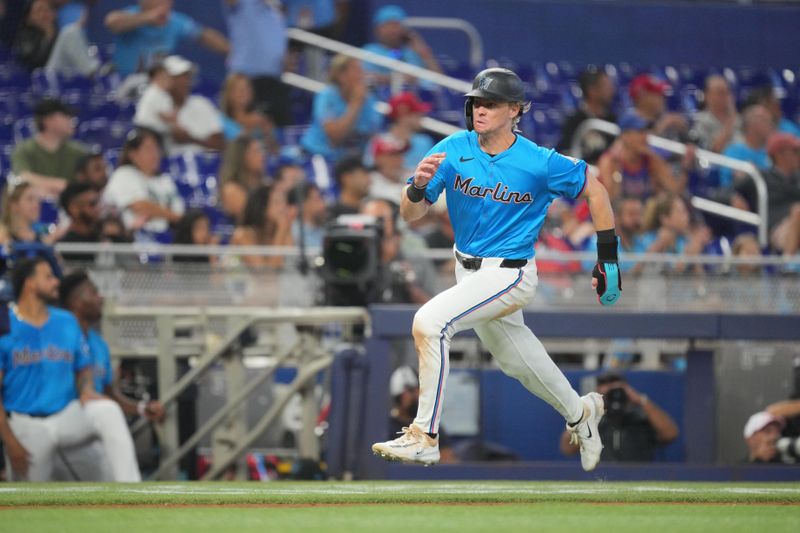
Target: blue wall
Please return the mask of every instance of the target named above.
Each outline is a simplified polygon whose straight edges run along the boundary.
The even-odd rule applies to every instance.
[[[509,58],[520,63],[550,60],[567,60],[577,64],[630,62],[639,65],[684,63],[699,66],[748,65],[758,67],[798,67],[800,44],[800,8],[789,6],[743,6],[703,2],[677,3],[660,2],[643,4],[628,0],[598,2],[538,0],[436,0],[352,0],[348,41],[358,45],[369,37],[368,25],[373,10],[384,4],[395,3],[404,6],[410,15],[429,16],[461,16],[477,26],[483,37],[487,58]],[[191,15],[202,23],[225,32],[220,0],[175,0],[176,9]],[[220,80],[224,75],[224,59],[189,44],[182,46],[179,52],[200,63],[203,77]],[[452,32],[436,32],[424,31],[424,35],[436,50],[446,51],[458,59],[466,60],[466,39]],[[103,16],[110,10],[132,4],[136,0],[104,0],[97,7],[89,28],[91,38],[102,43],[111,42],[111,36],[102,25]]]
[[[481,415],[482,439],[509,447],[524,460],[546,461],[553,460],[569,460],[559,452],[559,438],[564,429],[564,420],[552,407],[530,393],[517,381],[498,370],[494,371],[481,371]],[[653,402],[672,416],[679,428],[683,428],[684,391],[685,377],[682,373],[638,371],[626,373],[627,381],[636,389],[647,394]],[[656,461],[681,461],[685,459],[683,434],[676,441],[656,451]],[[581,390],[580,383],[584,377],[597,374],[584,371],[565,370],[565,375],[576,390]],[[443,417],[443,424],[446,428],[446,413]]]

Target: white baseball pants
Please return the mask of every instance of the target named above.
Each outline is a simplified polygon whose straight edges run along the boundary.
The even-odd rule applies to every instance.
[[[89,401],[84,407],[78,400],[73,400],[61,411],[49,417],[32,417],[22,413],[13,412],[9,421],[12,431],[29,454],[28,472],[25,481],[51,481],[55,456],[57,449],[84,445],[99,437],[102,444],[112,472],[114,481],[142,481],[131,436],[120,407],[114,401],[107,399]]]
[[[419,358],[420,394],[418,412],[414,424],[429,433],[438,433],[443,400],[449,368],[449,350],[451,338],[459,331],[473,328],[485,346],[495,358],[503,372],[519,381],[530,391],[551,405],[569,422],[579,420],[583,413],[583,406],[579,396],[549,356],[542,344],[524,323],[521,309],[533,298],[538,281],[535,262],[531,260],[522,268],[501,268],[502,258],[484,258],[478,271],[465,270],[457,261],[456,266],[456,285],[437,295],[419,309],[414,318],[413,335]]]

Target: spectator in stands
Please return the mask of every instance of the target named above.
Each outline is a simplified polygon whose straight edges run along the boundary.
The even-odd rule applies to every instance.
[[[398,227],[399,205],[384,199],[372,199],[363,204],[361,214],[372,216],[382,221],[381,260],[382,267],[379,271],[379,277],[376,281],[377,285],[375,292],[378,296],[378,301],[384,303],[406,303],[425,304],[435,292],[436,271],[432,263],[411,249],[410,241]]]
[[[747,461],[753,463],[782,463],[782,457],[776,445],[781,436],[781,432],[785,425],[784,420],[767,411],[762,411],[752,415],[748,420],[744,428],[743,434],[748,451]]]
[[[249,195],[256,189],[264,185],[267,180],[265,169],[265,153],[262,142],[257,138],[250,136],[241,136],[227,144],[222,160],[220,175],[220,204],[223,212],[237,223],[241,223]]]
[[[76,165],[74,181],[80,183],[87,183],[91,185],[98,191],[102,191],[108,183],[108,165],[102,153],[96,152],[92,152],[81,158]]]
[[[616,90],[614,83],[604,71],[592,66],[580,74],[579,81],[582,95],[582,99],[577,110],[564,121],[561,133],[561,138],[556,148],[558,152],[566,154],[571,153],[575,134],[582,123],[586,120],[596,118],[616,123],[617,118],[611,108],[613,103]],[[580,145],[581,149],[581,154],[572,154],[591,163],[596,163],[601,154],[614,142],[614,136],[597,130],[591,130],[582,137]]]
[[[393,438],[398,434],[402,432],[402,428],[411,426],[416,416],[419,399],[419,382],[416,372],[410,367],[406,365],[397,368],[390,376],[389,389],[393,405],[390,412],[389,429],[389,439]],[[439,428],[440,451],[441,457],[440,462],[449,463],[457,462],[458,458],[449,442],[449,436]]]
[[[291,122],[291,105],[289,87],[284,84],[280,78],[283,71],[288,42],[286,22],[278,4],[261,0],[225,0],[223,6],[231,43],[231,52],[228,64],[229,75],[237,74],[252,81],[251,96],[255,95],[253,109],[245,110],[251,112],[255,111],[270,118],[270,122],[283,127]],[[223,101],[223,111],[230,116],[225,107]],[[240,118],[232,117],[239,123]]]
[[[387,133],[396,139],[405,142],[408,146],[404,159],[403,166],[413,170],[419,162],[435,144],[431,136],[421,132],[421,121],[425,114],[430,111],[431,106],[423,102],[414,94],[409,91],[393,95],[389,101],[390,111],[388,116],[390,121]],[[365,161],[369,166],[374,163],[371,157],[374,150],[372,143],[382,135],[374,137],[367,149]]]
[[[111,357],[109,347],[99,330],[103,307],[103,299],[97,287],[85,270],[77,270],[66,275],[62,280],[59,287],[59,301],[61,307],[74,314],[82,331],[87,344],[92,363],[93,380],[95,391],[115,401],[127,417],[143,416],[151,421],[162,421],[166,411],[158,400],[136,402],[122,393],[117,384],[111,364]],[[131,434],[126,429],[125,434]]]
[[[629,94],[633,102],[635,111],[650,124],[652,132],[656,135],[684,142],[688,140],[689,123],[681,113],[666,112],[666,94],[670,89],[669,84],[649,74],[641,74],[633,79],[629,85]]]
[[[16,480],[47,481],[51,478],[55,457],[60,447],[78,445],[99,436],[116,481],[137,481],[141,480],[133,444],[123,415],[117,405],[95,391],[90,354],[78,322],[71,313],[51,306],[58,298],[59,281],[43,257],[18,261],[11,276],[15,302],[9,313],[10,331],[0,339],[0,381],[3,385],[0,409],[0,431]]]
[[[101,66],[101,62],[96,55],[90,53],[90,48],[85,28],[88,15],[84,15],[78,20],[61,28],[45,67],[47,70],[66,75],[80,75],[86,77],[94,75]]]
[[[23,16],[23,23],[18,31],[14,45],[14,50],[18,61],[29,70],[44,67],[50,56],[58,35],[58,27],[56,21],[56,15],[48,0],[34,0],[29,3],[26,11]]]
[[[384,134],[374,138],[371,144],[374,167],[371,174],[370,196],[374,198],[382,198],[399,205],[406,182],[407,177],[414,172],[405,167],[405,155],[409,148],[408,142],[394,137],[390,134]]]
[[[692,137],[701,148],[720,153],[733,141],[740,135],[742,121],[737,111],[735,100],[726,79],[719,75],[711,75],[705,80],[704,99],[704,110],[695,115],[692,127]]]
[[[627,252],[637,252],[641,251],[641,240],[643,221],[643,203],[640,198],[632,196],[622,196],[614,202],[615,222],[616,229],[619,240],[620,249]]]
[[[208,215],[204,210],[195,208],[196,209],[189,209],[178,222],[175,227],[174,244],[189,245],[198,245],[205,246],[219,243],[211,233],[211,223]],[[174,262],[185,263],[211,263],[215,262],[215,258],[210,255],[176,255],[172,258]]]
[[[800,138],[800,126],[784,116],[780,101],[777,97],[775,89],[770,85],[755,90],[747,97],[747,104],[756,104],[764,106],[769,112],[772,118],[775,128],[779,131],[789,133]]]
[[[169,93],[172,99],[174,107],[174,118],[167,121],[169,128],[169,134],[166,138],[169,155],[207,150],[221,151],[224,147],[224,139],[221,115],[209,98],[191,93],[194,71],[194,65],[189,61],[179,56],[169,56],[164,61],[164,66],[171,78]]]
[[[307,182],[308,178],[305,171],[301,165],[294,161],[287,161],[279,165],[273,172],[274,185],[288,194],[297,186]]]
[[[270,186],[265,185],[257,188],[249,195],[242,222],[234,231],[230,241],[230,245],[255,246],[289,246],[293,245],[291,228],[297,215],[297,208],[288,204],[285,192]],[[283,267],[283,257],[271,257],[243,256],[242,261],[250,267]]]
[[[136,105],[136,110],[133,121],[136,126],[147,127],[157,132],[164,137],[170,134],[169,124],[175,120],[175,109],[170,92],[172,85],[172,77],[162,61],[151,66],[148,71],[149,81]]]
[[[126,229],[130,231],[143,230],[152,234],[161,234],[167,231],[171,224],[177,223],[184,211],[184,204],[171,177],[160,173],[162,154],[161,140],[157,133],[145,128],[136,128],[129,133],[124,145],[117,169],[112,174],[103,195],[103,202],[120,213]]]
[[[736,159],[753,163],[758,169],[766,169],[770,167],[768,154],[766,148],[767,140],[774,129],[771,116],[768,110],[762,105],[754,105],[747,108],[743,113],[742,140],[728,145],[723,152],[723,155]],[[734,185],[739,174],[724,166],[720,171],[720,183],[724,188]]]
[[[39,102],[34,109],[34,117],[37,131],[34,137],[21,142],[15,147],[11,157],[12,161],[12,172],[24,180],[32,183],[46,195],[57,197],[69,181],[73,179],[78,161],[86,155],[88,151],[85,146],[72,140],[75,130],[74,111],[65,105],[60,100],[47,98]]]
[[[347,155],[362,155],[371,136],[380,130],[383,120],[381,114],[374,108],[377,101],[370,92],[364,80],[364,72],[360,60],[340,54],[331,59],[329,71],[329,85],[314,97],[311,126],[301,139],[301,144],[305,150],[313,154],[321,154],[334,163]]]
[[[441,73],[442,69],[435,58],[431,49],[420,35],[406,26],[404,22],[407,17],[405,10],[398,6],[390,4],[379,8],[373,18],[373,29],[375,41],[364,46],[364,50],[389,58],[398,60],[433,71]],[[389,85],[391,69],[366,62],[365,69],[369,74],[371,79],[378,85]]]
[[[317,184],[308,182],[301,182],[293,187],[289,192],[289,202],[293,204],[301,203],[300,213],[292,227],[292,237],[294,242],[299,242],[300,236],[300,223],[302,217],[304,244],[308,247],[321,247],[325,231],[325,224],[328,216],[327,205]]]
[[[739,258],[760,258],[762,255],[761,247],[756,236],[752,233],[744,233],[737,236],[734,240],[731,249],[733,256]],[[737,264],[735,268],[737,273],[741,276],[750,276],[761,272],[761,266],[752,264]]]
[[[344,214],[355,214],[359,212],[363,202],[369,194],[371,181],[370,175],[360,158],[356,157],[341,159],[334,169],[334,174],[338,189],[337,202],[331,207],[329,215],[333,219]]]
[[[225,139],[229,141],[241,135],[249,135],[257,137],[270,144],[275,144],[272,132],[273,126],[272,121],[266,116],[254,108],[253,93],[253,87],[249,78],[242,74],[233,73],[229,75],[224,82],[220,102]]]
[[[205,47],[220,54],[227,55],[230,49],[227,39],[216,30],[201,26],[193,19],[185,14],[173,11],[173,0],[139,0],[138,4],[109,12],[105,18],[105,27],[116,36],[114,40],[115,47],[113,60],[119,73],[124,76],[143,71],[156,61],[173,53],[179,42],[188,39],[195,40]]]
[[[767,151],[772,163],[771,168],[761,172],[767,187],[768,208],[767,212],[771,246],[786,256],[793,256],[800,248],[800,138],[784,132],[770,134],[767,144]],[[751,180],[743,180],[736,187],[749,208],[754,209],[757,205],[757,197],[755,186]]]
[[[700,255],[711,241],[713,237],[708,227],[703,224],[692,226],[689,208],[684,198],[673,193],[667,192],[650,198],[646,204],[644,218],[644,229],[646,233],[642,235],[640,247],[647,253],[673,253],[688,256]],[[684,265],[678,264],[673,267],[673,271],[679,272],[685,269]]]
[[[688,179],[685,173],[675,176],[664,159],[651,149],[647,141],[649,131],[648,122],[635,112],[629,112],[621,118],[619,124],[622,131],[619,138],[600,158],[598,164],[601,181],[606,187],[612,200],[622,195],[638,197],[644,199],[654,193],[665,191],[680,193],[685,189]]]
[[[78,243],[100,243],[100,195],[97,189],[89,183],[76,181],[68,185],[60,196],[60,203],[63,210],[69,217],[70,223],[59,242]],[[78,253],[62,253],[62,257],[67,261],[94,261],[94,254]]]
[[[4,244],[22,242],[38,242],[51,245],[55,237],[50,234],[47,226],[39,223],[41,208],[41,198],[36,188],[27,182],[20,182],[17,179],[10,181],[3,196],[2,215],[2,225],[0,229],[0,241]]]
[[[674,420],[645,394],[634,389],[621,374],[606,374],[598,378],[596,391],[603,395],[606,407],[606,414],[601,421],[598,428],[604,445],[601,456],[601,461],[628,461],[645,462],[654,460],[656,448],[672,443],[679,435],[679,430]],[[579,448],[570,443],[569,434],[566,430],[561,436],[560,449],[563,455],[574,456],[579,452]]]

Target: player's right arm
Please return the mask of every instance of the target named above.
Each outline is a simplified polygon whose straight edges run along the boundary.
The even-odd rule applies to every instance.
[[[14,434],[10,427],[4,406],[2,392],[3,372],[0,370],[0,438],[4,444],[16,479],[18,477],[23,478],[27,475],[29,453],[19,441]]]
[[[431,154],[422,159],[416,168],[412,182],[403,190],[401,201],[400,213],[405,221],[411,221],[416,220],[424,216],[430,206],[425,200],[425,190],[435,175],[447,155],[443,152]]]

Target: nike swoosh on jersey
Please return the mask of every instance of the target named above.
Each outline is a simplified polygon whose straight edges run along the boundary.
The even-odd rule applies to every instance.
[[[475,159],[474,157],[466,158],[462,156],[461,156],[459,160],[461,162],[466,162]]]

